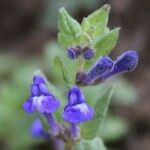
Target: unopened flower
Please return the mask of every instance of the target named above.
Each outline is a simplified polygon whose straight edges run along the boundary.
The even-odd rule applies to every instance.
[[[78,46],[74,47],[72,47],[67,49],[67,56],[71,59],[75,59],[82,54],[82,47]]]
[[[76,84],[79,85],[85,86],[88,85],[90,80],[86,72],[84,71],[79,71],[78,73],[77,71],[76,78]]]
[[[121,73],[133,71],[137,66],[138,62],[138,55],[136,51],[132,50],[125,52],[120,56],[117,59],[114,63],[112,70],[111,70],[107,73],[95,80],[94,83],[98,83],[100,81],[104,81],[109,78],[113,76]]]
[[[136,68],[138,61],[138,55],[136,51],[132,50],[131,50],[129,51],[128,51],[124,53],[120,56],[118,57],[114,64],[113,72],[115,73],[128,72],[134,70]]]
[[[91,68],[87,73],[88,76],[90,81],[91,81],[99,76],[101,76],[107,73],[112,69],[113,65],[113,61],[107,56],[102,56],[104,57],[100,57]]]
[[[84,59],[90,59],[94,56],[95,52],[94,53],[93,49],[86,47],[84,48],[83,49],[82,55]]]
[[[104,76],[102,75],[109,73],[113,66],[113,62],[108,56],[104,56],[102,57],[101,57],[98,59],[87,73],[82,71],[78,72],[76,75],[76,83],[80,85],[90,85],[93,81],[99,77]]]

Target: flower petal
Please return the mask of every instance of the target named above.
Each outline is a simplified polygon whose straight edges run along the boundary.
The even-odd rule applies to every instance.
[[[66,107],[66,108],[63,114],[62,115],[65,121],[72,123],[78,123],[88,121],[92,119],[94,114],[94,110],[88,105],[85,103],[81,103],[83,104],[79,104],[74,106]]]
[[[69,89],[68,96],[68,105],[72,106],[73,105],[83,103],[85,102],[85,99],[79,88],[80,87],[74,86],[73,87]]]
[[[35,85],[39,85],[41,83],[45,83],[44,79],[40,76],[39,75],[35,75],[33,78],[33,81]]]
[[[34,122],[32,124],[31,128],[31,132],[32,136],[36,137],[40,137],[43,136],[44,132],[41,121],[38,119],[34,120]]]
[[[55,112],[58,108],[60,104],[58,100],[53,96],[45,96],[45,97],[42,102],[41,104],[44,109],[44,112],[50,113]]]
[[[51,95],[48,89],[45,84],[46,83],[40,83],[39,85],[39,89],[41,93],[41,94],[46,95],[46,96]]]
[[[32,102],[32,98],[29,98],[25,103],[24,101],[23,108],[27,113],[33,113],[34,109]]]
[[[33,84],[30,86],[30,91],[32,96],[38,96],[40,94],[39,91],[38,86],[37,86]]]

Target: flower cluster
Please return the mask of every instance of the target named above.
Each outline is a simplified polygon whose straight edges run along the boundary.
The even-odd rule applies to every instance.
[[[33,123],[31,130],[32,135],[38,137],[43,137],[47,138],[54,137],[61,137],[65,138],[67,134],[69,139],[76,140],[80,137],[80,130],[78,124],[88,121],[92,119],[94,115],[94,111],[92,107],[87,104],[84,96],[79,87],[75,85],[69,88],[68,92],[67,97],[68,102],[64,109],[62,113],[62,118],[71,125],[69,128],[65,127],[57,122],[53,115],[54,112],[59,108],[60,104],[59,100],[49,91],[46,85],[45,79],[39,75],[35,75],[33,78],[33,82],[30,87],[30,95],[26,102],[23,104],[23,108],[27,113],[31,113],[35,112],[41,113],[47,120],[51,132],[45,132],[42,127],[42,125],[39,119],[36,119]],[[109,56],[103,56],[99,58],[87,72],[83,71],[79,71],[76,75],[76,83],[80,85],[82,84],[87,86],[88,85],[94,85],[103,82],[114,75],[125,72],[132,71],[137,66],[138,60],[138,56],[136,51],[130,50],[118,57],[116,61],[113,61]],[[68,53],[69,57],[74,59],[80,55],[88,57],[84,55],[91,55],[89,51],[86,51],[84,54],[79,52],[80,47],[76,47],[72,52],[72,48],[68,49]]]
[[[64,129],[63,125],[58,124],[54,118],[52,113],[56,111],[58,108],[60,104],[56,97],[50,92],[46,86],[45,81],[41,76],[37,75],[33,77],[33,82],[30,87],[30,92],[31,94],[27,100],[23,105],[23,109],[28,113],[32,113],[35,111],[44,115],[48,122],[49,126],[51,130],[50,136],[58,136],[62,134],[62,131],[66,130],[70,132],[68,136],[75,140],[79,137],[79,131],[77,125],[79,123],[88,121],[92,119],[94,114],[94,110],[87,104],[85,99],[79,87],[75,86],[71,87],[68,92],[68,103],[64,109],[64,111],[62,114],[63,119],[68,122],[69,122],[71,126],[69,129]],[[39,137],[40,136],[47,137],[48,133],[45,133],[39,120],[35,120],[32,126],[32,135]]]
[[[114,61],[110,58],[107,56],[103,56],[98,59],[94,64],[89,71],[85,72],[83,71],[79,71],[76,76],[76,83],[80,85],[93,85],[98,84],[102,82],[103,82],[109,78],[115,75],[126,72],[129,72],[135,69],[137,65],[138,61],[138,55],[136,51],[132,50],[131,50],[124,53],[120,56]]]

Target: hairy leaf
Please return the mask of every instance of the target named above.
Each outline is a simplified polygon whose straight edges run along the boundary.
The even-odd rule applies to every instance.
[[[62,76],[66,84],[69,84],[70,82],[67,70],[63,62],[60,57],[56,56],[55,55],[54,61],[53,59],[54,64],[60,67],[62,74]]]
[[[119,34],[119,32],[120,28],[116,28],[114,29],[108,33],[96,40],[95,44],[94,42],[94,47],[96,51],[97,54],[95,55],[99,57],[100,56],[104,55],[108,55],[115,46],[117,42]]]
[[[80,38],[77,38],[77,34],[81,32],[81,28],[79,23],[74,19],[70,16],[64,8],[60,8],[59,10],[58,21],[58,30],[59,28],[58,40],[60,44],[61,45],[65,48],[72,46],[76,44],[80,43]]]
[[[97,36],[103,32],[104,32],[104,28],[107,26],[109,13],[110,9],[110,5],[106,5],[108,4],[105,5],[98,10],[91,14],[86,18],[84,18],[81,24],[81,26],[85,33],[92,37],[96,37]]]

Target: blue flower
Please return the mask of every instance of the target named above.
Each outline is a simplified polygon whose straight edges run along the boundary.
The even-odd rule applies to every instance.
[[[66,106],[62,115],[64,120],[71,123],[80,123],[82,122],[89,121],[93,118],[94,112],[94,111],[86,102],[84,97],[79,88],[80,87],[74,86],[70,88],[68,94],[68,104]]]
[[[43,137],[48,138],[49,137],[48,133],[44,132],[41,121],[39,120],[41,119],[35,119],[32,124],[31,129],[31,133],[33,137]]]
[[[23,104],[23,106],[24,110],[28,113],[33,113],[35,110],[41,113],[51,113],[56,111],[59,106],[59,102],[48,90],[45,84],[45,83],[44,79],[40,76],[37,75],[33,77],[33,82],[30,87],[30,92],[31,94],[27,101]]]
[[[23,104],[23,109],[28,113],[33,113],[35,110],[43,114],[46,118],[48,122],[49,126],[51,129],[51,134],[55,136],[59,134],[60,130],[59,126],[55,120],[52,114],[54,112],[57,110],[60,104],[58,100],[50,93],[46,86],[45,81],[41,76],[37,75],[33,77],[33,82],[30,87],[30,92],[31,94],[27,101]],[[38,123],[39,126],[36,127],[40,127],[40,124]]]
[[[68,94],[68,103],[65,107],[62,116],[64,120],[70,123],[70,138],[74,139],[72,140],[77,140],[80,136],[80,131],[77,125],[82,122],[90,121],[93,117],[94,116],[94,112],[93,108],[89,106],[86,102],[84,97],[79,88],[80,87],[74,86],[70,88]]]

